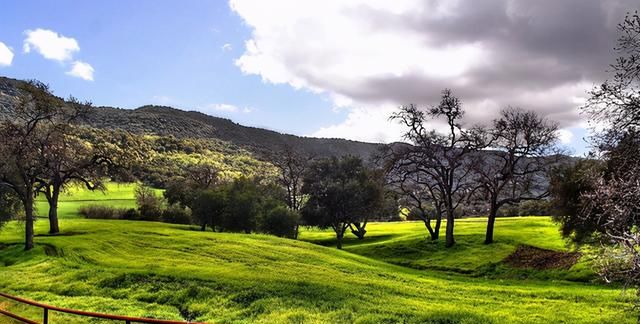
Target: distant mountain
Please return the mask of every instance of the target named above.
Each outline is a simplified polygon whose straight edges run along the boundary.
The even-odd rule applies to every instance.
[[[305,137],[279,133],[274,131],[253,127],[249,127],[238,124],[228,119],[210,116],[199,112],[181,110],[170,107],[149,105],[133,109],[127,109],[108,107],[95,107],[84,121],[90,126],[105,129],[122,129],[137,133],[147,133],[168,136],[198,138],[211,138],[229,142],[242,147],[260,156],[272,152],[277,152],[285,146],[290,146],[307,154],[318,156],[340,156],[348,154],[355,155],[368,159],[381,148],[383,144],[368,143],[348,140]],[[0,77],[0,115],[8,116],[10,106],[15,104],[15,99],[18,93],[18,86],[22,81],[4,77]]]

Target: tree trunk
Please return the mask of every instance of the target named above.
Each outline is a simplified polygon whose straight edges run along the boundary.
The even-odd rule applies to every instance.
[[[349,226],[351,230],[351,231],[359,240],[363,240],[366,233],[365,225],[361,225],[358,223],[353,223],[353,227],[354,225],[356,227],[355,231],[351,225],[351,223]]]
[[[201,223],[201,231],[205,231],[206,229],[206,225],[208,224],[204,223]]]
[[[58,205],[60,190],[60,188],[54,187],[51,196],[48,200],[49,204],[49,214],[48,212],[50,229],[49,232],[51,234],[55,234],[59,233],[59,229],[58,212],[57,214],[58,209]]]
[[[447,214],[446,235],[446,241],[445,246],[447,247],[451,247],[455,245],[454,232],[454,212],[450,207],[448,211],[447,209]]]
[[[430,220],[425,218],[423,221],[430,235],[432,241],[435,240],[437,240],[437,234],[432,227],[430,223]]]
[[[33,195],[31,192],[27,192],[25,199],[23,202],[25,210],[25,227],[26,225],[25,232],[25,251],[31,250],[34,246],[34,208]]]
[[[432,240],[438,240],[439,238],[439,232],[440,230],[442,217],[440,212],[439,211],[436,220],[434,231],[434,233],[432,236]]]
[[[299,231],[299,224],[296,224],[294,228],[294,237],[292,238],[297,239],[298,239]]]
[[[336,233],[337,237],[337,248],[342,250],[343,242],[344,231],[343,231],[340,229],[338,229]]]
[[[497,208],[495,204],[492,203],[490,207],[490,211],[489,213],[486,231],[486,235],[485,239],[484,244],[489,244],[493,243],[494,230],[494,226],[497,212]]]

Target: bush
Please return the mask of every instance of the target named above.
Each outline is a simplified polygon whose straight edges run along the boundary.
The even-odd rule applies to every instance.
[[[268,211],[261,217],[259,225],[259,230],[264,233],[282,237],[295,238],[295,228],[299,221],[300,217],[298,213],[290,210],[283,206],[279,206]]]
[[[137,209],[131,208],[129,209],[127,209],[122,216],[122,219],[129,220],[140,220],[141,218],[140,214]]]
[[[192,223],[191,211],[189,209],[185,208],[178,204],[173,204],[168,207],[162,212],[162,221],[167,223],[178,224],[187,224],[187,225]]]
[[[91,219],[126,219],[125,217],[130,210],[123,208],[116,208],[108,206],[96,205],[90,205],[88,206],[83,206],[79,209],[79,213],[86,218]]]
[[[162,214],[162,199],[156,195],[152,188],[140,185],[135,190],[135,195],[139,213],[140,213],[140,219],[148,221],[160,221]]]

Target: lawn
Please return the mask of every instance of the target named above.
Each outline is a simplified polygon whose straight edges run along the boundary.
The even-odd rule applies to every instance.
[[[78,218],[82,216],[78,213],[79,208],[90,205],[101,205],[110,206],[118,208],[136,208],[136,203],[134,195],[134,191],[137,185],[130,183],[121,183],[107,182],[104,190],[89,191],[80,187],[71,187],[60,195],[58,212],[60,218]],[[39,217],[46,217],[48,213],[49,207],[44,196],[41,195],[36,198],[36,210]],[[156,190],[156,194],[161,194],[161,190]]]
[[[457,224],[458,246],[450,250],[428,241],[422,223],[371,223],[364,242],[349,238],[342,252],[330,246],[333,241],[330,231],[304,230],[299,241],[257,235],[199,232],[194,227],[148,222],[80,219],[68,205],[83,200],[101,201],[110,205],[108,198],[122,199],[131,198],[131,188],[106,196],[88,196],[83,193],[65,200],[61,214],[62,235],[48,236],[46,218],[36,221],[36,249],[26,253],[21,250],[23,231],[19,223],[10,223],[0,234],[0,291],[64,307],[126,315],[176,319],[192,319],[220,323],[532,323],[636,323],[638,315],[631,311],[632,293],[623,294],[620,289],[595,283],[581,283],[533,275],[526,278],[494,277],[487,274],[488,268],[500,272],[500,261],[522,243],[557,250],[566,249],[555,227],[546,217],[498,219],[495,245],[482,246],[483,219],[460,220]],[[17,306],[0,300],[0,304],[34,318],[40,315],[40,310]],[[82,322],[86,320],[53,313],[51,323]]]
[[[444,248],[444,240],[431,241],[423,222],[370,223],[367,227],[367,235],[363,241],[350,234],[345,236],[344,250],[386,262],[418,269],[442,270],[481,276],[550,279],[561,279],[579,281],[590,281],[596,279],[590,263],[590,256],[587,252],[576,265],[567,270],[532,271],[511,269],[502,265],[502,260],[515,251],[519,245],[526,245],[553,250],[568,251],[567,242],[560,237],[557,225],[553,223],[549,217],[507,217],[496,219],[495,242],[490,245],[483,245],[486,223],[486,218],[472,218],[457,220],[455,236],[457,243],[453,248]],[[335,233],[330,230],[307,229],[300,234],[300,239],[322,245],[335,246]],[[442,226],[444,235],[445,222]]]

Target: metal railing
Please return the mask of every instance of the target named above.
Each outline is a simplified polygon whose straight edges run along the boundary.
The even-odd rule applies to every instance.
[[[118,321],[123,321],[127,324],[134,323],[165,324],[183,324],[187,323],[200,324],[205,324],[203,323],[169,320],[165,320],[114,315],[101,313],[90,312],[70,309],[58,307],[37,302],[14,296],[0,292],[0,296],[21,303],[41,308],[43,309],[42,324],[49,324],[49,311],[53,311],[87,317],[106,319]],[[29,324],[40,324],[40,323],[10,312],[6,310],[0,309],[0,314],[7,316],[21,322]]]

